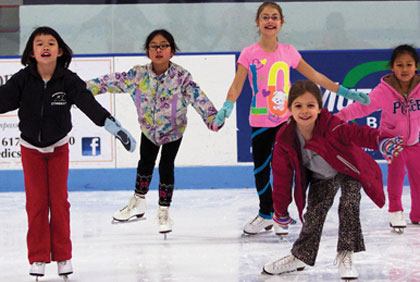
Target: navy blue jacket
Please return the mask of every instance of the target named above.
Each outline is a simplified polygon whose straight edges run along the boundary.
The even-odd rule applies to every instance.
[[[12,76],[4,85],[0,86],[0,113],[4,113],[18,109],[19,124],[19,128],[21,132],[21,138],[33,145],[41,148],[49,146],[66,136],[72,128],[70,108],[75,105],[94,122],[97,126],[103,126],[106,118],[112,115],[98,103],[90,92],[86,88],[85,82],[79,78],[77,74],[67,69],[57,66],[57,67],[52,77],[46,84],[37,71],[36,66],[28,66]]]

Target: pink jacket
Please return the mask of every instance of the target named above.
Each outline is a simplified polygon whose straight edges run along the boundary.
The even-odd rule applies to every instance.
[[[385,203],[385,197],[383,189],[382,174],[380,167],[361,147],[378,150],[379,141],[392,136],[366,126],[361,127],[356,124],[348,124],[329,113],[327,109],[323,109],[316,122],[311,140],[306,142],[305,147],[317,153],[339,172],[350,176],[360,181],[366,193],[378,207],[383,207]],[[287,123],[280,128],[277,134],[274,148],[272,165],[273,177],[273,195],[274,209],[277,214],[284,214],[292,200],[292,187],[295,182],[295,187],[293,191],[295,202],[297,206],[301,220],[306,201],[306,190],[310,181],[310,172],[303,166],[299,141],[296,132],[296,123],[291,116]]]
[[[405,145],[413,145],[419,141],[420,123],[420,76],[416,75],[413,79],[412,85],[409,89],[407,99],[401,94],[400,87],[397,80],[393,74],[382,77],[381,82],[371,91],[369,95],[371,102],[367,105],[363,105],[357,102],[350,105],[340,111],[336,116],[345,121],[353,120],[354,119],[364,117],[378,110],[382,110],[379,130],[390,134],[394,136],[402,136]]]

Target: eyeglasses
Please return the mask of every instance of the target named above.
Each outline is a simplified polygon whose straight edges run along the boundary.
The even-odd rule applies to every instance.
[[[266,15],[264,15],[260,17],[260,19],[266,22],[271,18],[274,21],[278,21],[280,20],[280,16],[278,15],[274,15],[270,16]]]
[[[170,44],[161,44],[159,45],[151,45],[149,46],[149,50],[151,50],[155,51],[159,48],[160,50],[164,50],[168,48],[169,46],[170,48]]]

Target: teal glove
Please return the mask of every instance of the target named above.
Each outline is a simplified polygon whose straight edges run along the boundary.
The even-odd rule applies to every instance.
[[[232,102],[227,100],[227,101],[224,102],[223,106],[218,112],[216,115],[214,123],[218,126],[222,125],[224,123],[225,119],[226,118],[227,118],[231,115],[234,105]]]
[[[342,86],[340,86],[338,91],[337,94],[342,96],[345,98],[357,101],[361,103],[366,105],[370,103],[370,99],[368,95],[364,93],[355,91],[352,91]]]
[[[126,129],[122,128],[121,124],[111,116],[107,118],[106,118],[104,126],[106,130],[116,137],[116,138],[120,140],[125,149],[131,152],[135,151],[136,145],[136,141]]]
[[[391,163],[393,158],[398,156],[399,152],[403,150],[402,143],[403,145],[403,140],[401,136],[396,136],[398,137],[390,138],[386,138],[380,141],[379,146],[379,150],[387,161],[389,163]]]

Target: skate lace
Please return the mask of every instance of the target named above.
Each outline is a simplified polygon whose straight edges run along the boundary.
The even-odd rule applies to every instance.
[[[342,251],[338,253],[335,260],[334,261],[334,265],[339,264],[340,267],[341,263],[346,269],[352,269],[352,259],[351,252],[349,251]]]
[[[265,220],[263,219],[265,218],[263,218],[258,215],[250,222],[250,225],[258,225]]]
[[[273,263],[273,269],[278,270],[279,270],[290,267],[290,265],[294,263],[295,262],[295,258],[291,255],[288,255],[274,262]]]
[[[159,225],[165,225],[169,222],[173,223],[169,217],[169,213],[167,209],[159,209],[158,212],[158,219]]]
[[[129,201],[127,205],[120,210],[120,212],[124,213],[128,213],[129,211],[135,207],[136,203],[137,200],[141,198],[136,198],[136,196],[132,196]]]

